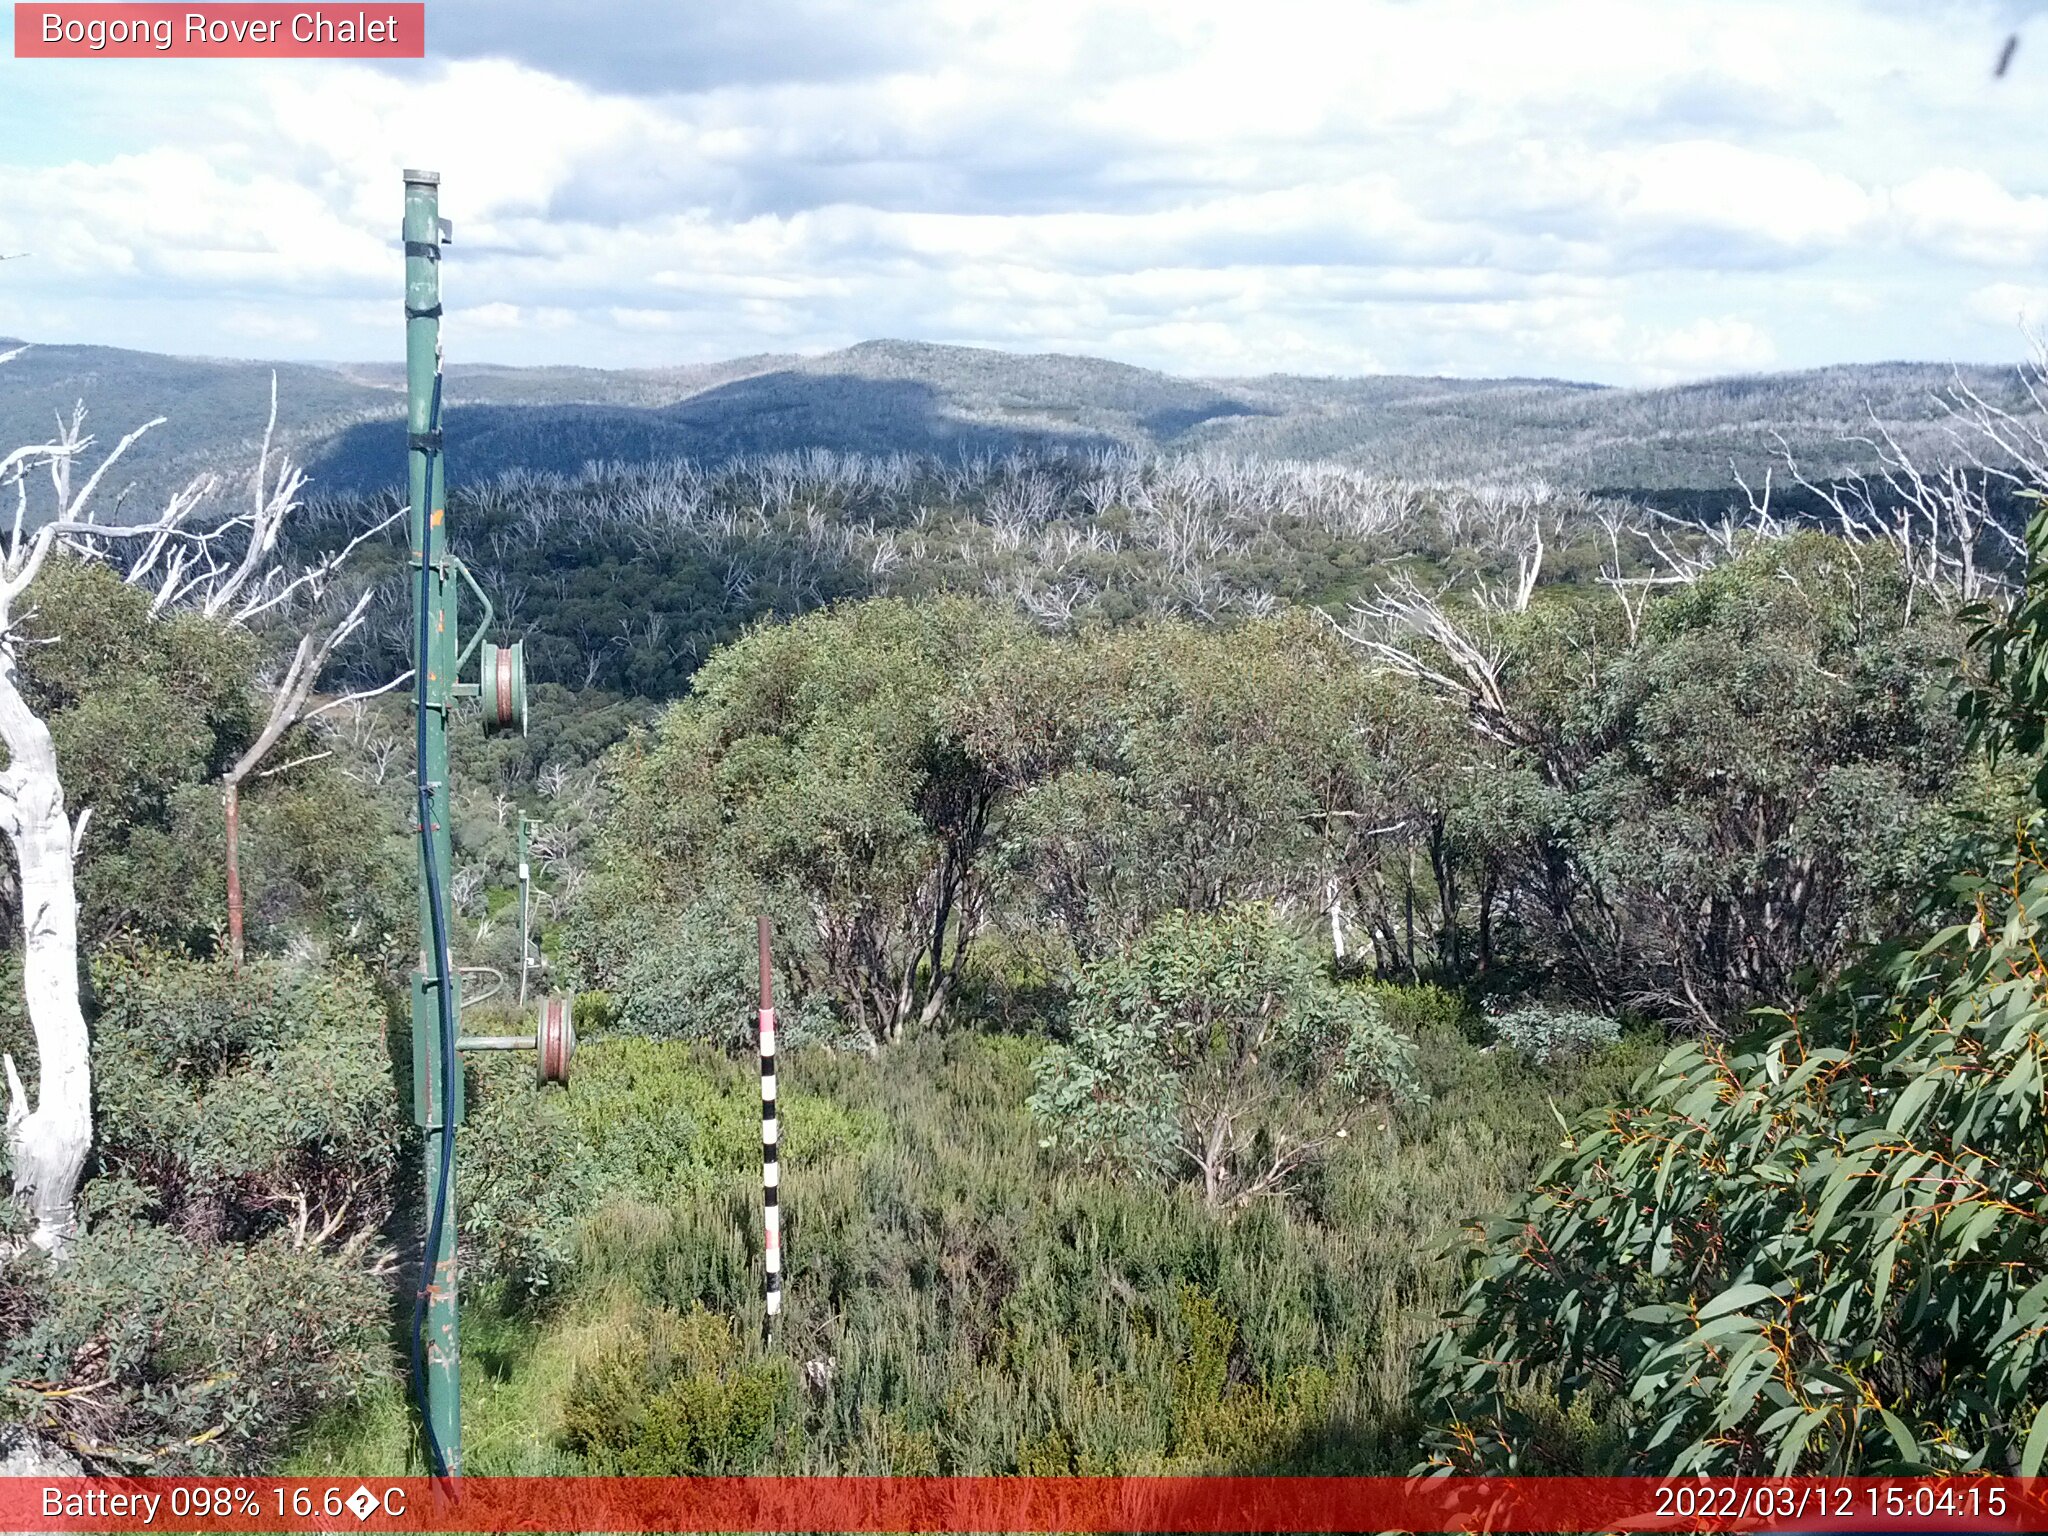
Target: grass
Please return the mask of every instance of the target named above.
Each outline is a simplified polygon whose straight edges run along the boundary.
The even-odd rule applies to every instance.
[[[577,1218],[573,1261],[542,1304],[476,1297],[463,1314],[467,1466],[477,1475],[602,1470],[1002,1473],[1199,1471],[1392,1473],[1414,1464],[1408,1364],[1456,1295],[1453,1242],[1461,1223],[1504,1207],[1560,1137],[1555,1115],[1614,1097],[1653,1056],[1657,1041],[1632,1038],[1571,1070],[1540,1070],[1475,1046],[1433,1006],[1418,1011],[1419,1053],[1430,1102],[1368,1125],[1297,1197],[1218,1219],[1184,1191],[1139,1186],[1054,1162],[1023,1109],[1038,1040],[957,1032],[914,1040],[879,1057],[791,1052],[783,1073],[788,1312],[772,1346],[760,1342],[757,1087],[752,1065],[685,1045],[613,1038],[590,1043],[564,1108],[604,1194]],[[402,1383],[394,1380],[308,1436],[294,1472],[403,1472],[413,1461]]]
[[[584,1470],[577,1458],[557,1443],[568,1384],[590,1328],[567,1315],[543,1319],[508,1312],[488,1297],[466,1308],[462,1319],[464,1469],[472,1475],[493,1476],[571,1474]],[[403,1378],[395,1375],[373,1385],[354,1407],[317,1423],[280,1475],[290,1476],[419,1474],[425,1469],[415,1442],[414,1414]]]

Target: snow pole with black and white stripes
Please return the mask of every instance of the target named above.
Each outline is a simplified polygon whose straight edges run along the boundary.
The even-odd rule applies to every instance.
[[[758,919],[760,997],[758,1027],[762,1099],[763,1195],[765,1286],[764,1334],[772,1338],[781,1303],[781,1229],[779,1203],[779,1131],[776,1080],[776,1020],[771,981],[771,925],[766,915]]]

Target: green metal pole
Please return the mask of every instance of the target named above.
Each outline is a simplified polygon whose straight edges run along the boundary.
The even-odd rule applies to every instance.
[[[438,214],[438,172],[404,171],[405,302],[407,351],[409,524],[413,559],[425,562],[426,654],[415,656],[416,703],[423,712],[424,766],[432,809],[428,827],[442,886],[442,932],[453,922],[446,891],[453,864],[449,822],[447,729],[456,655],[455,581],[447,550],[444,473],[440,448],[440,256],[442,229]],[[454,1195],[450,1189],[436,1253],[432,1253],[424,1345],[428,1424],[451,1476],[460,1472],[459,1359]],[[428,1221],[435,1205],[444,1138],[454,1136],[455,1125],[443,1123],[439,1090],[443,1072],[460,1072],[459,1063],[442,1060],[434,922],[423,846],[420,863],[421,963],[413,984],[416,1117],[423,1128]],[[422,596],[419,566],[414,565],[414,602]]]

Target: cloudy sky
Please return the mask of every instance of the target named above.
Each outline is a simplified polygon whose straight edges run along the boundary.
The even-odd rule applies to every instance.
[[[446,268],[449,355],[467,361],[662,365],[766,351],[822,351],[877,336],[1102,355],[1181,372],[1533,374],[1629,383],[1873,359],[2003,360],[2023,350],[2022,318],[2048,311],[2048,14],[2013,0],[697,0],[429,0],[429,59],[405,64],[0,60],[0,253],[31,253],[0,265],[0,334],[194,353],[322,359],[394,358],[399,352],[397,226],[402,166],[439,168],[457,238]],[[2012,30],[2022,43],[2004,80],[1991,69]]]

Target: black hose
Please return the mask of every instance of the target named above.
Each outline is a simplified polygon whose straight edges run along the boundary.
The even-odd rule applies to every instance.
[[[442,1065],[439,1104],[442,1133],[434,1200],[423,1251],[410,1332],[411,1376],[433,1475],[444,1480],[453,1476],[433,1423],[427,1384],[424,1333],[429,1299],[452,1186],[457,1074],[457,1033],[452,992],[452,971],[433,828],[433,789],[428,777],[427,759],[431,573],[428,555],[432,543],[431,508],[422,509],[416,664],[416,773],[420,843],[427,898]],[[427,498],[431,501],[432,457],[424,480]],[[437,373],[435,388],[438,398],[440,381]]]

